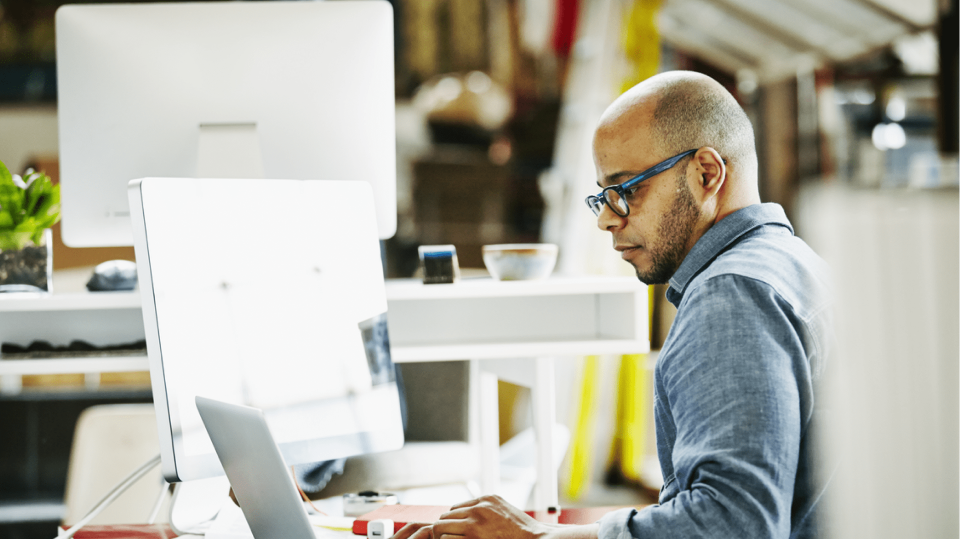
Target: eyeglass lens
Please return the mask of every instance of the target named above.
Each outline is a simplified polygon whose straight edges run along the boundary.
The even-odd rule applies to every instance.
[[[616,189],[608,189],[603,192],[602,197],[598,196],[589,196],[586,200],[588,206],[596,216],[599,216],[603,209],[604,201],[606,201],[607,205],[617,214],[624,217],[628,214],[628,209],[626,201],[620,195]]]
[[[621,195],[618,189],[606,189],[603,194],[607,203],[614,212],[621,216],[626,216],[628,212],[628,208],[626,200]]]
[[[599,216],[600,207],[599,209],[600,203],[598,197],[594,196],[588,196],[585,200],[588,206],[595,215]]]

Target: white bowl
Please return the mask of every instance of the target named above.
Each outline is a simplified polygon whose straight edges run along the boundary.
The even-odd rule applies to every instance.
[[[502,281],[515,280],[530,280],[547,278],[552,272],[556,263],[559,248],[554,244],[538,244],[506,244],[486,245],[482,246],[482,255],[485,266],[494,278]]]

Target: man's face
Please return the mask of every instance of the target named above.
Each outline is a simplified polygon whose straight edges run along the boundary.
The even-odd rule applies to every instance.
[[[675,272],[692,246],[691,239],[701,214],[687,180],[686,171],[690,158],[685,158],[673,168],[642,182],[634,193],[628,197],[630,211],[628,217],[620,217],[605,205],[598,219],[598,228],[611,232],[614,249],[621,252],[622,258],[634,266],[638,278],[646,284],[665,284]],[[620,183],[672,156],[658,154],[642,128],[633,130],[625,135],[612,129],[598,131],[594,141],[594,155],[598,176],[598,184],[602,187]]]

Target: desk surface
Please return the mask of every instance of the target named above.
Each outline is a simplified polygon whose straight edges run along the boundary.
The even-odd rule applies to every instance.
[[[78,539],[172,539],[178,537],[167,524],[155,525],[144,525],[110,525],[88,526],[79,531],[74,537]],[[625,506],[584,508],[563,509],[556,521],[562,524],[585,524],[595,522],[609,512]],[[537,520],[550,521],[552,516],[544,512],[532,514]],[[345,539],[358,537],[349,532],[345,531],[335,533]],[[181,537],[203,537],[190,535]]]
[[[169,525],[165,524],[154,525],[142,524],[135,524],[131,525],[95,525],[87,526],[78,531],[74,536],[77,539],[171,539],[177,537]]]

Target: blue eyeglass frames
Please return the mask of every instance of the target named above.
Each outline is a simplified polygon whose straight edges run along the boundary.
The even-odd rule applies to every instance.
[[[680,160],[697,152],[697,149],[691,149],[661,162],[620,184],[607,187],[597,194],[586,197],[585,202],[595,215],[599,216],[605,203],[613,212],[622,217],[628,216],[630,211],[627,196],[635,191],[641,182],[659,174],[675,166]]]

